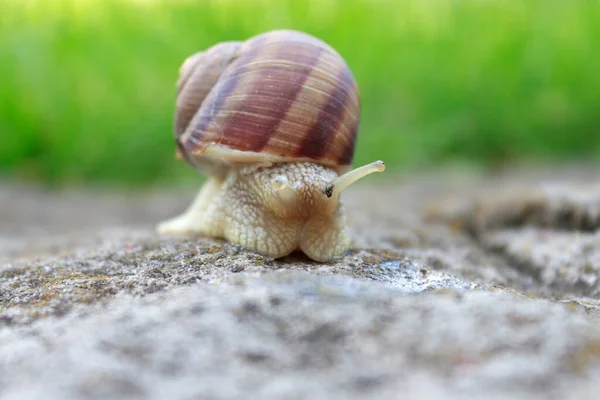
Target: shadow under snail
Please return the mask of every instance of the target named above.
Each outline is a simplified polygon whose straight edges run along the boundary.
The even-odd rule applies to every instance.
[[[350,171],[359,125],[360,101],[356,81],[345,61],[334,49],[322,41],[305,33],[289,30],[264,32],[243,42],[223,42],[187,58],[180,68],[174,125],[174,132],[178,156],[206,174],[208,178],[194,201],[184,213],[159,224],[156,230],[163,234],[196,234],[225,239],[266,256],[279,258],[299,249],[312,259],[323,262],[340,255],[349,249],[351,242],[339,193],[354,182],[371,173],[384,171],[384,162],[378,161]]]

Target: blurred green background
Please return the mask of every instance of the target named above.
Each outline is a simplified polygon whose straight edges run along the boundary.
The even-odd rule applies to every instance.
[[[40,181],[54,186],[87,183],[122,185],[170,184],[197,178],[197,173],[174,157],[172,118],[178,67],[187,56],[220,41],[244,39],[272,28],[302,29],[330,43],[345,57],[360,84],[363,112],[355,165],[383,158],[392,170],[436,167],[445,163],[464,163],[487,167],[518,160],[557,162],[573,159],[600,159],[600,1],[588,0],[349,0],[199,1],[165,0],[0,0],[0,174],[14,179]]]

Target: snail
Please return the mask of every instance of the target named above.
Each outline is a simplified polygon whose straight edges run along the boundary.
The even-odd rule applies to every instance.
[[[384,163],[380,160],[350,171],[359,125],[360,102],[356,80],[343,58],[328,44],[306,33],[290,30],[276,30],[257,35],[243,42],[232,41],[219,43],[186,59],[180,67],[174,121],[174,133],[178,156],[208,176],[194,201],[182,214],[159,224],[156,229],[162,234],[195,234],[224,239],[265,256],[281,258],[299,249],[313,260],[325,262],[349,250],[351,242],[340,194],[345,188],[370,173],[384,171]]]

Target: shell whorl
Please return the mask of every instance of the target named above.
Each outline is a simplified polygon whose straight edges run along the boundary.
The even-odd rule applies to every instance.
[[[205,51],[196,53],[186,59],[180,68],[179,77],[177,84],[177,97],[174,133],[176,138],[179,138],[185,131],[193,117],[227,66],[234,57],[241,46],[241,42],[222,42],[210,48]]]
[[[187,58],[180,70],[177,106],[175,117],[175,134],[180,152],[194,166],[213,164],[226,165],[269,162],[310,161],[344,171],[352,162],[359,123],[360,103],[357,85],[350,70],[340,55],[325,43],[307,34],[294,31],[272,31],[254,37],[244,42],[225,42]]]

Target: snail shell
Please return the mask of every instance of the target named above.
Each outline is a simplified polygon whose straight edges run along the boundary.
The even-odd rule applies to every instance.
[[[223,174],[233,166],[282,162],[313,162],[332,168],[339,173],[347,170],[353,159],[359,122],[360,104],[357,84],[348,66],[339,54],[327,44],[307,34],[295,31],[281,30],[264,33],[243,42],[223,42],[190,57],[184,62],[180,70],[174,128],[179,155],[185,158],[190,164],[211,174]]]

